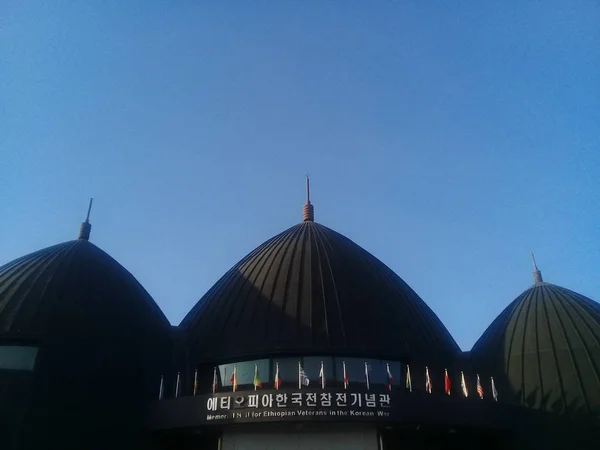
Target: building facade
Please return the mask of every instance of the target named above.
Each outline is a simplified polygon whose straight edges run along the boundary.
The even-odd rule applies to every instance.
[[[36,252],[0,267],[0,438],[7,449],[59,448],[66,449],[126,448],[131,449],[438,449],[456,447],[467,449],[597,448],[600,399],[600,304],[573,292],[544,282],[536,266],[535,285],[513,301],[485,332],[470,352],[462,352],[439,318],[403,280],[378,259],[341,234],[315,222],[307,184],[307,197],[302,222],[266,241],[235,265],[198,301],[179,326],[172,328],[154,301],[132,275],[89,240],[91,226],[86,218],[77,239]]]

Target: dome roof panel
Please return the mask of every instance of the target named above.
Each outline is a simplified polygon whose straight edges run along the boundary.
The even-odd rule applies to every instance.
[[[100,326],[99,319],[106,318],[105,327],[112,327],[125,316],[132,318],[137,317],[137,321],[151,327],[168,327],[167,319],[150,296],[130,273],[107,254],[88,241],[80,239],[63,243],[32,253],[0,267],[0,333],[13,333],[41,335],[53,329],[76,326],[80,327],[91,326],[95,329]]]
[[[319,353],[366,354],[377,356],[432,356],[449,358],[458,351],[458,347],[439,319],[408,285],[380,261],[346,237],[322,225],[307,220],[268,240],[240,261],[213,286],[183,320],[181,324],[191,345],[193,357],[202,360],[230,359],[268,354]]]
[[[510,304],[487,329],[473,347],[472,356],[481,369],[495,376],[512,400],[534,408],[570,415],[600,414],[600,305],[586,297],[560,286],[538,281],[534,286],[527,290]]]

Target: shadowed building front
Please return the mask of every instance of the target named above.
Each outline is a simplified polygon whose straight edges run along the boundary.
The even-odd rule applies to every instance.
[[[142,444],[143,405],[157,394],[156,380],[171,367],[171,348],[170,325],[151,297],[130,273],[107,254],[89,241],[90,224],[87,219],[82,225],[78,239],[49,247],[18,259],[0,268],[0,424],[1,448],[9,450],[49,448],[72,449],[139,448]]]

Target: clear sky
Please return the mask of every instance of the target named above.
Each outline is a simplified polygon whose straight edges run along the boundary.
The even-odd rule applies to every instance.
[[[301,220],[305,173],[310,171],[316,220],[354,240],[395,270],[435,311],[464,350],[468,350],[494,317],[532,282],[529,252],[533,248],[545,279],[600,301],[600,7],[596,1],[504,1],[500,2],[348,1],[30,1],[4,0],[0,10],[0,265],[42,247],[75,238],[90,196],[94,197],[92,240],[135,275],[175,325],[221,275],[256,245]]]

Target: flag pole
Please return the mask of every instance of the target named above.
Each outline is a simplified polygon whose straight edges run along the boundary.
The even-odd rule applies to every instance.
[[[212,392],[213,394],[216,393],[217,383],[217,369],[215,365],[213,373],[213,381]]]
[[[159,388],[159,395],[158,399],[161,400],[163,399],[164,385],[164,377],[162,374],[161,376]]]
[[[365,362],[365,370],[366,384],[367,390],[370,390],[369,376],[368,373],[368,365],[366,361]]]
[[[345,361],[343,361],[343,379],[344,389],[346,390],[348,386],[348,382],[347,378],[346,367]]]
[[[180,381],[180,372],[178,372],[177,377],[176,383],[175,398],[177,398],[179,397]]]
[[[301,390],[301,363],[299,360],[298,365],[298,389]]]
[[[232,387],[232,391],[235,392],[236,392],[237,388],[237,380],[236,365],[234,365],[233,369],[232,380],[233,378]]]
[[[322,389],[325,389],[325,381],[324,368],[323,361],[321,361],[320,376],[321,374],[321,383]]]
[[[193,394],[195,397],[197,393],[197,381],[198,369],[195,369],[194,377]]]

